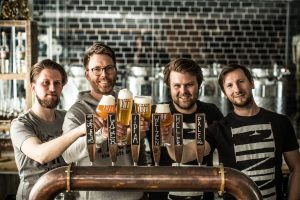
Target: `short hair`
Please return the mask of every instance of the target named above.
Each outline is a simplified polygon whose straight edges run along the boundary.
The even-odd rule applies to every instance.
[[[42,70],[46,69],[50,69],[59,71],[62,77],[62,83],[64,86],[67,82],[68,81],[67,74],[63,67],[59,64],[52,60],[48,59],[45,59],[33,65],[30,71],[30,83],[35,83]]]
[[[179,58],[172,61],[166,65],[163,74],[164,72],[164,81],[169,88],[170,86],[170,75],[171,71],[173,71],[183,73],[188,73],[192,75],[196,76],[198,84],[199,89],[201,85],[203,80],[203,76],[201,68],[196,62],[190,59],[184,58]]]
[[[233,64],[229,64],[223,67],[219,75],[218,79],[218,83],[222,91],[224,92],[224,85],[223,87],[224,80],[224,76],[228,73],[238,69],[241,69],[244,73],[249,81],[249,82],[253,82],[253,77],[251,73],[247,67],[234,63]]]
[[[84,54],[83,60],[84,68],[86,69],[88,64],[90,60],[90,57],[95,54],[103,54],[108,56],[112,58],[114,65],[115,68],[116,66],[116,59],[115,54],[113,50],[113,49],[108,46],[104,44],[99,42],[95,42],[93,45],[88,48]]]

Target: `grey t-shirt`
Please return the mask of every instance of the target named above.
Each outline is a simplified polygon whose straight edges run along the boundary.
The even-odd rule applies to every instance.
[[[33,186],[39,177],[50,170],[55,168],[66,164],[61,156],[43,165],[33,160],[25,155],[21,150],[22,145],[24,141],[31,137],[36,137],[40,139],[43,143],[62,135],[62,126],[64,118],[66,111],[55,110],[55,120],[52,122],[47,122],[41,119],[30,110],[20,115],[18,118],[17,118],[12,121],[10,130],[12,143],[13,143],[14,152],[16,163],[19,173],[20,178],[20,182],[17,194],[17,200],[28,200],[30,192]]]
[[[66,114],[63,126],[63,133],[67,133],[69,131],[77,127],[85,122],[85,114],[90,113],[95,113],[98,101],[91,96],[89,91],[84,91],[79,93],[77,101],[71,107]],[[135,200],[139,199],[143,196],[143,192],[135,191],[79,191],[80,197],[77,199],[88,200],[105,200],[113,200],[117,199],[122,200]],[[73,144],[69,146],[63,154],[64,159],[67,163],[76,162],[76,165],[81,166],[90,166],[90,162],[88,153],[86,145],[86,137],[79,137]],[[96,158],[94,164],[96,166],[111,166],[111,161],[109,156],[109,152],[108,148],[107,141],[106,141],[101,144],[101,148],[96,151]],[[131,150],[129,145],[123,147],[119,147],[118,151],[118,155],[116,165],[119,166],[130,166],[134,164],[131,157]],[[143,157],[144,147],[142,145],[141,153],[141,157]]]

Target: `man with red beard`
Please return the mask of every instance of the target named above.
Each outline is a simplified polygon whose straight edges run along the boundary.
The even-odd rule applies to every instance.
[[[205,148],[206,154],[212,150],[217,149],[219,153],[219,161],[226,167],[231,167],[241,171],[252,179],[259,188],[264,199],[275,199],[279,200],[283,199],[282,182],[282,173],[281,169],[283,156],[289,168],[290,172],[288,199],[300,199],[300,192],[299,188],[300,182],[300,160],[299,147],[292,124],[286,116],[265,109],[258,106],[253,98],[252,89],[254,89],[254,83],[253,78],[249,70],[244,66],[236,64],[231,64],[224,67],[220,73],[218,82],[226,98],[232,103],[234,110],[221,120],[208,127],[206,137]],[[192,152],[188,153],[186,151],[185,160],[191,160],[195,158]],[[225,193],[224,199],[235,199]]]
[[[83,60],[83,64],[85,69],[85,76],[91,86],[91,90],[80,92],[76,101],[67,112],[63,126],[63,134],[79,126],[85,122],[85,114],[90,113],[96,113],[96,108],[103,95],[112,95],[116,97],[115,91],[113,90],[116,83],[117,76],[116,59],[114,51],[108,46],[102,43],[96,42],[86,50]],[[79,191],[79,199],[88,200],[116,200],[114,199],[123,200],[138,200],[143,198],[143,192],[131,191],[133,192],[123,191]],[[67,163],[76,162],[76,165],[81,166],[90,166],[90,161],[87,149],[86,138],[79,138],[62,154]],[[107,137],[108,139],[108,132],[105,121],[101,118],[101,131],[96,136],[96,143],[98,148],[93,165],[100,166],[111,166],[111,161],[109,155]],[[133,165],[131,154],[130,144],[126,146],[119,147],[116,165],[122,165],[124,166]],[[125,128],[120,125],[122,124],[117,124],[117,134],[126,134]],[[141,162],[146,163],[145,158]],[[143,148],[140,152],[144,152]]]
[[[32,107],[27,111],[12,121],[10,133],[14,149],[14,154],[20,177],[20,182],[16,198],[18,200],[28,200],[31,189],[40,176],[52,169],[66,164],[61,155],[67,147],[73,143],[78,137],[85,135],[85,125],[80,126],[62,136],[61,136],[64,117],[66,112],[55,109],[59,102],[62,90],[67,81],[67,75],[62,66],[51,60],[47,59],[34,65],[30,72],[30,76],[31,90],[35,96],[35,100]],[[100,123],[97,119],[98,125],[96,123],[97,130],[100,126]]]
[[[196,62],[190,59],[182,58],[174,60],[165,66],[164,73],[164,81],[169,89],[172,101],[169,103],[169,107],[172,114],[179,113],[183,114],[183,143],[186,144],[193,143],[195,136],[195,113],[204,113],[206,116],[206,126],[212,124],[212,122],[221,119],[223,115],[215,104],[203,102],[199,100],[199,91],[203,80],[203,76],[201,68]],[[150,193],[150,199],[174,199],[178,200],[191,199],[195,200],[206,199],[213,199],[213,193],[193,192],[170,192],[167,197],[167,193]],[[161,157],[159,165],[167,166],[176,164],[169,156],[167,150],[163,147],[161,150]],[[212,165],[212,154],[205,157],[202,164],[208,165]],[[185,165],[198,165],[196,158],[187,162],[181,162]],[[169,128],[165,128],[164,132],[169,132]],[[153,107],[152,111],[155,111],[155,107]],[[148,138],[152,134],[147,134]],[[151,142],[151,137],[147,139]]]

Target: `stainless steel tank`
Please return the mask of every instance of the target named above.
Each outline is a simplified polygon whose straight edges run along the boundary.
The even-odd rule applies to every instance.
[[[134,64],[126,65],[127,71],[126,87],[133,93],[133,96],[141,95],[150,96],[152,95],[152,89],[151,72],[152,70],[151,66]]]
[[[166,102],[170,101],[170,97],[169,90],[167,86],[164,82],[164,77],[163,73],[164,67],[158,67],[157,65],[153,71],[153,80],[152,84],[153,92],[153,102],[155,103],[159,103]]]
[[[255,100],[258,105],[259,106],[278,113],[285,114],[286,114],[286,79],[280,71],[277,71],[277,68],[271,69],[267,69],[255,68],[251,70],[254,78],[254,87],[253,95]]]
[[[225,99],[223,94],[218,84],[218,76],[221,69],[221,65],[214,63],[212,67],[208,66],[209,67],[203,67],[202,70],[204,79],[200,88],[199,99],[202,101],[215,104],[225,116],[228,113],[230,109],[230,105],[227,99]]]

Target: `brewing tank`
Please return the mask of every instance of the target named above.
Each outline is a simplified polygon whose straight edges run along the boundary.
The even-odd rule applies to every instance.
[[[254,78],[254,86],[253,95],[256,102],[258,106],[259,106],[272,111],[283,114],[286,114],[286,89],[287,81],[285,76],[281,71],[277,71],[277,68],[269,69],[254,68],[251,70]]]
[[[200,88],[199,94],[199,98],[200,100],[208,103],[212,103],[216,105],[225,116],[230,110],[230,104],[226,98],[224,96],[218,84],[218,76],[222,67],[218,64],[214,63],[212,67],[208,66],[202,68],[203,77],[204,79]]]
[[[151,72],[151,66],[136,64],[131,64],[126,66],[127,70],[126,88],[128,88],[133,94],[133,96],[141,95],[150,96],[152,95],[152,91]]]
[[[164,82],[164,77],[163,73],[164,67],[158,67],[158,66],[154,68],[153,79],[152,85],[153,91],[153,102],[156,103],[161,103],[170,101],[171,98],[170,97],[169,90],[167,86]]]

